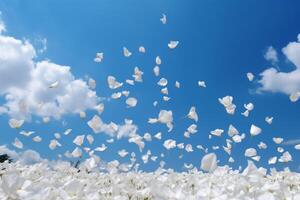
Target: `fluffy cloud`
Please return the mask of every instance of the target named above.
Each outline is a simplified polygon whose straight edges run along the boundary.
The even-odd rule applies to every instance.
[[[260,74],[262,78],[258,81],[261,85],[261,87],[257,90],[260,91],[264,91],[277,92],[284,93],[289,95],[295,92],[300,91],[300,34],[299,34],[296,42],[290,42],[287,46],[282,49],[283,54],[285,55],[287,59],[295,65],[295,69],[293,71],[287,72],[280,72],[276,69],[274,68],[270,68],[264,71]],[[276,55],[274,58],[274,53],[268,53],[271,54],[268,57],[271,62],[276,58],[278,57]],[[271,59],[272,57],[273,54],[273,59]]]
[[[27,41],[22,41],[15,38],[0,34],[0,94],[4,97],[6,102],[1,106],[0,113],[7,113],[11,116],[16,118],[29,119],[33,115],[45,117],[53,117],[57,119],[63,114],[74,113],[78,113],[87,109],[92,109],[97,105],[98,99],[96,93],[89,88],[86,82],[80,79],[76,79],[71,72],[70,67],[56,64],[46,60],[38,62],[35,61],[36,55],[36,51],[32,45]],[[49,87],[57,81],[56,87]]]
[[[22,164],[25,165],[29,165],[42,162],[47,162],[47,160],[41,158],[39,153],[33,150],[28,150],[21,152],[17,152],[8,148],[4,145],[0,146],[0,155],[5,154],[9,155],[13,160],[13,161],[17,161]]]
[[[269,47],[268,48],[264,56],[265,59],[272,62],[272,64],[276,64],[274,63],[278,62],[277,51],[271,46]]]

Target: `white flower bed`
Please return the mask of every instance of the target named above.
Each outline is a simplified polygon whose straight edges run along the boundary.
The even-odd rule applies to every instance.
[[[232,200],[236,199],[249,200],[271,200],[275,199],[296,200],[300,200],[300,175],[287,170],[279,172],[271,170],[270,174],[266,174],[266,170],[262,168],[256,168],[252,162],[249,162],[248,167],[242,172],[230,170],[228,167],[218,167],[213,173],[204,173],[195,169],[189,172],[176,173],[171,171],[160,169],[152,173],[133,172],[123,173],[105,173],[97,171],[89,172],[82,168],[78,173],[78,169],[71,167],[65,163],[57,163],[53,165],[42,163],[31,165],[22,165],[18,163],[4,163],[0,164],[1,169],[0,174],[0,200],[16,199],[37,200],[68,200],[75,199],[82,200],[86,199],[91,200],[105,199],[120,200],[124,200],[128,199],[135,200],[139,199],[144,200],[180,200],[184,199],[189,200],[223,200],[228,199]]]

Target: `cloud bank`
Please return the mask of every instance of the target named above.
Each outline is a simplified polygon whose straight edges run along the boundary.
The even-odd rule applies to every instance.
[[[23,41],[16,38],[4,35],[5,31],[5,25],[0,19],[0,96],[6,101],[0,108],[0,114],[6,113],[12,117],[20,119],[30,119],[32,115],[43,117],[52,117],[58,119],[64,114],[75,113],[79,113],[88,109],[92,109],[97,105],[98,99],[95,91],[91,90],[86,82],[81,79],[76,79],[72,73],[70,66],[65,66],[54,63],[48,60],[36,61],[36,51],[32,44],[27,41]]]
[[[258,81],[262,86],[257,90],[260,91],[276,92],[283,93],[289,95],[296,92],[300,91],[300,33],[297,38],[297,41],[291,42],[288,45],[282,49],[282,53],[284,54],[288,61],[290,61],[295,67],[294,71],[286,72],[281,72],[276,69],[272,67],[272,68],[267,69],[260,74],[262,78]],[[273,47],[269,47],[265,55],[266,60],[273,62],[278,62],[277,53]]]

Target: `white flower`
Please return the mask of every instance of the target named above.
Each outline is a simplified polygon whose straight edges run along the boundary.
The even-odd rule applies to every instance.
[[[176,81],[175,83],[175,87],[178,88],[180,88],[180,82]]]

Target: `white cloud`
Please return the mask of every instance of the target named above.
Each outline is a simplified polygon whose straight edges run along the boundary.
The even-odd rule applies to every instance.
[[[293,145],[300,144],[300,139],[290,139],[292,140],[288,140],[284,142],[283,141],[283,145]]]
[[[18,152],[15,151],[8,148],[4,145],[3,145],[1,146],[0,147],[0,155],[5,154],[6,154],[14,161],[18,161],[20,164],[25,165],[29,165],[42,162],[47,162],[47,160],[41,158],[39,153],[33,150],[29,150]]]
[[[278,61],[277,51],[271,46],[269,46],[264,56],[265,59],[269,61],[273,64],[276,64]]]
[[[42,38],[40,37],[34,40],[34,45],[37,50],[37,52],[42,54],[43,53],[47,50],[47,40],[46,38]]]
[[[16,39],[12,37],[0,35],[0,94],[6,93],[10,89],[22,87],[26,86],[29,81],[31,76],[31,72],[34,68],[33,58],[34,58],[36,54],[34,48],[30,43],[21,41]]]
[[[1,34],[6,31],[5,23],[3,21],[1,15],[2,17],[2,13],[0,10],[0,34]]]
[[[262,87],[258,88],[258,92],[263,91],[277,92],[284,93],[290,95],[290,94],[295,92],[300,91],[300,33],[298,36],[298,41],[296,42],[290,42],[287,46],[282,49],[283,54],[287,57],[287,59],[295,65],[295,69],[293,71],[287,72],[281,72],[274,68],[271,68],[267,69],[260,74],[262,79],[258,80]]]
[[[89,88],[86,82],[80,79],[76,79],[70,70],[70,66],[64,66],[56,64],[46,60],[38,62],[33,61],[36,57],[36,52],[33,46],[27,41],[22,41],[8,36],[0,35],[0,95],[4,95],[6,102],[1,106],[0,113],[6,112],[11,116],[17,118],[23,118],[30,119],[31,115],[54,117],[58,119],[61,115],[71,113],[78,113],[87,109],[92,109],[96,106],[99,99],[94,91]],[[58,82],[58,86],[54,88],[48,87],[56,81]]]

